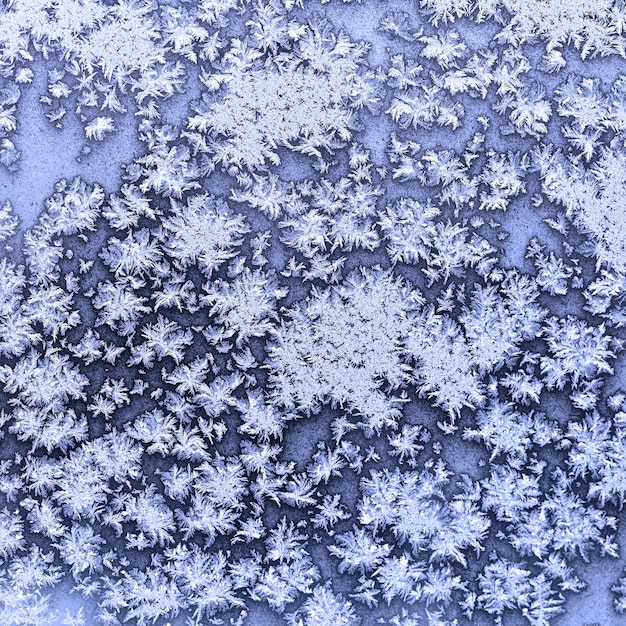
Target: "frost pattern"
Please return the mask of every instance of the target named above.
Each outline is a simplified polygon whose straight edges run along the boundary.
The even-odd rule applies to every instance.
[[[625,181],[626,81],[609,57],[624,56],[624,5],[622,1],[421,0],[407,12],[401,3],[278,0],[173,2],[13,0],[0,8],[0,166],[13,178],[22,165],[24,102],[38,102],[54,133],[78,123],[84,155],[109,148],[121,132],[131,134],[139,146],[123,167],[121,184],[113,192],[81,176],[62,178],[50,189],[36,224],[24,232],[12,198],[0,198],[0,606],[0,624],[11,626],[155,625],[430,626],[525,623],[534,626],[580,626],[587,613],[578,610],[593,566],[612,572],[612,582],[588,591],[609,596],[618,615],[626,609],[626,577],[618,569],[626,485],[626,397],[621,379],[626,317]],[[601,615],[602,624],[616,624],[617,615]]]

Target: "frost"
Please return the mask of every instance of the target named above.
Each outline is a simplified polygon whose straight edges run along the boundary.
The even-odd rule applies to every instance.
[[[392,549],[391,545],[377,542],[372,536],[372,532],[355,526],[353,530],[338,536],[336,544],[329,547],[330,554],[340,559],[339,571],[352,573],[357,571],[363,573],[373,570],[389,556]]]
[[[442,487],[448,482],[448,475],[441,463],[431,472],[427,469],[420,472],[373,472],[370,479],[362,480],[363,499],[359,504],[360,522],[380,531],[391,528],[399,546],[407,544],[416,556],[425,551],[431,552],[431,561],[455,561],[465,566],[467,562],[463,552],[470,547],[480,550],[481,542],[490,526],[488,519],[478,510],[471,500],[460,494],[450,502],[444,502]]]
[[[163,224],[165,239],[165,249],[182,270],[192,263],[198,263],[205,273],[209,276],[224,263],[235,255],[236,248],[241,244],[241,236],[248,231],[243,216],[233,215],[226,204],[221,200],[205,195],[192,196],[184,205],[172,200],[172,214]]]
[[[437,232],[433,219],[440,214],[440,210],[430,205],[424,206],[412,199],[401,199],[392,205],[388,206],[380,224],[386,236],[388,242],[387,249],[389,256],[393,262],[415,263],[422,259],[427,259],[429,254],[429,248],[435,244]]]
[[[55,234],[71,235],[86,230],[93,230],[104,199],[104,191],[99,184],[90,185],[77,176],[73,181],[60,180],[55,186],[55,193],[46,201],[48,233]]]
[[[259,270],[251,271],[247,268],[232,281],[226,282],[218,280],[206,285],[206,294],[201,298],[201,302],[210,307],[210,314],[216,316],[216,320],[224,329],[218,340],[224,340],[235,335],[238,346],[249,341],[253,337],[261,337],[272,331],[276,327],[272,320],[276,318],[276,301],[287,296],[287,291],[280,288],[275,276],[266,274]]]
[[[454,67],[457,66],[457,60],[462,58],[467,47],[460,37],[459,33],[453,29],[429,37],[422,37],[418,40],[425,44],[419,55],[427,59],[435,59],[442,69],[447,70],[450,66]]]
[[[399,397],[387,397],[380,388],[382,379],[393,389],[401,386],[406,378],[401,356],[401,343],[406,327],[406,312],[414,305],[409,294],[403,295],[396,280],[380,272],[355,275],[342,287],[313,294],[307,305],[291,310],[288,321],[275,331],[275,337],[269,349],[270,381],[273,400],[287,408],[309,413],[318,411],[323,403],[329,400],[334,404],[345,406],[364,418],[368,429],[379,429],[384,423],[393,423],[398,415]]]
[[[433,25],[436,26],[441,22],[445,24],[452,22],[459,18],[469,16],[473,8],[472,4],[467,0],[420,0],[420,7],[428,16]]]
[[[71,566],[72,575],[76,576],[87,569],[91,574],[95,571],[100,571],[102,567],[102,559],[100,555],[100,545],[105,541],[98,535],[94,534],[92,529],[87,526],[73,526],[68,536],[61,541],[59,548],[60,554],[65,563]]]
[[[604,148],[596,166],[586,171],[573,167],[557,157],[554,161],[554,165],[543,173],[543,190],[551,200],[561,202],[566,209],[568,217],[584,232],[590,234],[595,246],[595,253],[599,264],[605,264],[619,271],[624,269],[624,242],[622,236],[620,201],[624,187],[626,160],[623,153],[613,148]]]
[[[511,199],[525,192],[524,176],[528,168],[520,154],[514,154],[510,152],[505,155],[493,152],[488,155],[488,161],[479,180],[488,186],[488,192],[483,192],[480,197],[481,202],[479,208],[481,210],[506,210]]]
[[[603,503],[608,501],[617,502],[622,506],[626,492],[624,488],[623,465],[622,459],[625,432],[620,425],[614,432],[609,422],[604,419],[597,411],[593,411],[582,420],[571,425],[567,434],[567,438],[570,448],[568,463],[576,476],[583,476],[589,474],[594,477],[590,490],[590,495]]]
[[[443,93],[438,85],[424,81],[420,81],[419,85],[402,91],[398,91],[386,113],[403,129],[408,127],[430,129],[433,124],[442,127],[450,127],[453,131],[461,126],[465,111],[462,105],[451,100]]]
[[[447,316],[440,316],[429,310],[419,322],[408,340],[408,349],[418,363],[416,374],[420,383],[419,392],[432,398],[436,404],[453,417],[457,416],[463,407],[475,408],[483,403],[485,396],[480,374],[472,367],[472,356],[466,343],[462,338],[456,323]]]
[[[611,349],[611,338],[604,334],[604,326],[590,327],[581,320],[570,317],[565,320],[549,319],[545,325],[546,341],[552,355],[542,358],[541,369],[548,386],[562,388],[568,377],[574,386],[583,378],[591,379],[604,373],[612,374],[613,370],[608,361],[616,356]]]
[[[554,42],[563,42],[570,39],[581,52],[582,57],[598,54],[604,55],[619,53],[623,54],[623,45],[613,24],[607,20],[613,6],[612,0],[581,0],[568,0],[564,2],[553,0],[546,2],[524,2],[520,0],[503,0],[503,5],[514,16],[508,27],[517,36],[528,36],[538,33]],[[595,29],[606,32],[605,36],[610,42],[601,44],[594,40]]]
[[[331,586],[327,585],[316,587],[312,595],[296,613],[287,616],[288,624],[295,626],[358,626],[362,620],[357,616],[350,601],[346,601],[339,595],[333,594]]]
[[[114,122],[112,118],[99,116],[85,126],[85,134],[88,139],[92,139],[98,141],[102,141],[107,133],[109,133],[115,130]]]
[[[472,17],[479,23],[488,19],[494,19],[504,27],[497,37],[504,41],[514,41],[527,42],[538,35],[547,40],[547,51],[566,42],[571,43],[579,50],[582,58],[598,55],[624,54],[624,44],[619,26],[623,17],[620,9],[610,0],[595,1],[557,0],[526,2],[522,0],[482,0],[472,3],[467,0],[421,0],[420,7],[434,26],[451,23],[461,18]],[[510,22],[505,19],[501,9],[506,9]]]
[[[368,99],[369,88],[359,72],[365,47],[351,42],[345,34],[334,35],[325,23],[308,25],[303,31],[282,33],[282,46],[293,46],[294,53],[289,61],[261,66],[262,52],[237,39],[233,40],[219,73],[207,74],[203,81],[210,91],[225,89],[224,97],[214,103],[207,93],[188,122],[190,132],[210,133],[217,141],[211,150],[215,160],[227,167],[256,169],[268,163],[276,164],[280,162],[275,150],[277,146],[286,146],[312,156],[322,156],[322,151],[329,152],[352,137],[351,127],[354,111]],[[287,25],[282,16],[275,16],[276,23],[283,28]]]
[[[105,281],[98,284],[98,290],[93,300],[93,305],[96,310],[100,311],[97,318],[97,325],[106,324],[114,330],[118,330],[122,334],[132,334],[141,315],[150,310],[145,305],[147,298],[138,295],[135,291],[146,283],[129,278],[118,282]]]
[[[77,366],[71,362],[67,356],[61,356],[57,351],[51,350],[42,356],[31,349],[28,355],[21,358],[13,367],[5,365],[0,368],[0,380],[3,384],[6,392],[15,394],[24,405],[43,408],[61,406],[70,399],[84,398],[83,390],[88,382],[87,377],[81,374]]]
[[[0,210],[0,241],[3,241],[13,236],[16,232],[19,222],[19,218],[13,214],[13,208],[10,202],[7,201]]]
[[[537,271],[537,276],[536,280],[539,287],[552,295],[567,295],[569,280],[574,273],[574,269],[570,266],[566,264],[564,260],[555,256],[554,252],[551,251],[549,255],[544,254],[542,247],[539,245],[528,250],[527,257],[533,258],[535,267]]]
[[[412,13],[374,3],[282,0],[184,3],[14,0],[0,10],[0,158],[7,178],[0,223],[0,427],[0,623],[12,624],[246,625],[261,621],[292,626],[457,626],[476,623],[548,625],[577,618],[560,616],[594,568],[619,557],[626,486],[626,394],[619,388],[626,306],[623,219],[626,80],[605,57],[624,54],[622,3],[605,1],[420,0]],[[42,172],[18,171],[25,109],[33,105],[52,133],[51,158],[64,158],[58,134],[63,124],[89,144],[81,154],[81,173],[114,146],[133,144],[116,187],[71,173],[51,186],[36,224],[22,233],[18,214]],[[626,608],[623,575],[613,587],[617,612]],[[65,612],[60,594],[70,587],[73,606]]]

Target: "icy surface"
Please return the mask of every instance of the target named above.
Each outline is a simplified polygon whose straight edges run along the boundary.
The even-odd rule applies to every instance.
[[[622,0],[258,0],[13,0],[0,6],[0,625],[5,626],[207,626],[471,626],[618,626],[626,610],[625,530],[626,466],[626,72],[626,6]]]

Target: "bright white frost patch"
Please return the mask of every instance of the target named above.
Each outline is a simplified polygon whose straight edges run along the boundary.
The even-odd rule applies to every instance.
[[[30,34],[38,40],[59,44],[65,55],[74,55],[88,67],[92,65],[99,66],[107,78],[131,72],[136,69],[146,68],[162,57],[159,46],[156,42],[158,35],[148,15],[151,10],[150,5],[121,1],[111,7],[102,2],[92,0],[76,1],[15,0],[8,11],[4,12],[0,21],[0,41],[5,47],[4,58],[32,58],[27,46]]]
[[[418,362],[417,373],[420,384],[420,393],[426,396],[448,413],[453,419],[465,407],[475,408],[481,405],[485,398],[483,386],[474,366],[471,351],[464,339],[461,330],[457,324],[447,316],[441,316],[429,312],[412,328],[407,340],[407,347]]]
[[[552,200],[560,201],[566,208],[568,217],[573,220],[580,230],[590,234],[595,245],[595,252],[599,265],[604,263],[620,272],[626,272],[626,214],[623,201],[626,197],[626,154],[613,148],[604,150],[595,167],[587,171],[568,165],[561,160],[548,170],[545,176],[543,186],[544,192]]]
[[[5,58],[33,59],[28,49],[29,35],[52,42],[58,42],[67,51],[74,50],[79,42],[78,35],[102,22],[105,18],[108,9],[104,3],[88,0],[81,2],[76,0],[51,2],[44,0],[16,0],[10,4],[10,8],[4,11],[0,20],[0,40]]]
[[[223,200],[211,197],[206,194],[190,197],[185,205],[172,200],[173,215],[163,222],[164,228],[168,233],[167,251],[183,268],[196,263],[209,275],[222,264],[236,254],[235,250],[241,243],[241,236],[249,230],[242,216],[233,216]]]
[[[359,72],[367,47],[354,43],[344,34],[335,35],[326,31],[326,24],[302,26],[298,29],[288,28],[280,16],[274,25],[277,32],[261,33],[258,37],[268,36],[268,46],[276,46],[270,35],[277,38],[283,45],[291,44],[295,50],[262,63],[263,55],[259,50],[251,49],[238,39],[232,41],[230,50],[222,58],[221,72],[203,75],[202,80],[210,91],[225,90],[216,98],[206,94],[201,104],[195,107],[196,115],[189,117],[188,126],[191,133],[209,133],[211,139],[207,148],[204,139],[195,140],[199,149],[213,154],[214,160],[228,167],[255,169],[268,163],[280,164],[275,148],[282,146],[321,158],[323,153],[344,144],[352,136],[351,123],[354,111],[364,104],[375,102],[366,79]]]
[[[587,29],[592,29],[594,21],[607,18],[611,9],[615,3],[614,0],[541,0],[537,1],[521,0],[503,0],[503,5],[513,16],[512,24],[529,34],[535,32],[542,34],[561,41],[570,36],[579,34]]]
[[[190,119],[190,128],[196,128],[207,122],[214,132],[228,137],[229,157],[251,167],[262,165],[267,159],[277,164],[278,158],[271,148],[304,139],[313,147],[328,145],[328,130],[334,131],[340,139],[347,140],[351,135],[348,126],[352,116],[352,112],[343,105],[351,87],[339,71],[330,76],[322,76],[308,70],[296,69],[285,73],[274,71],[264,71],[253,74],[241,74],[229,82],[226,98],[211,107],[205,123],[197,117]]]
[[[12,204],[7,200],[0,209],[0,241],[7,239],[14,235],[17,230],[19,223],[18,217],[14,215]]]
[[[106,22],[91,32],[78,46],[77,53],[81,61],[87,67],[98,65],[107,79],[128,74],[136,70],[144,71],[157,62],[164,63],[163,51],[157,41],[160,37],[156,28],[149,15],[151,6],[121,2],[107,12],[108,18]]]
[[[269,275],[258,269],[254,271],[246,268],[234,279],[226,281],[220,279],[208,282],[204,288],[207,294],[201,298],[201,302],[210,306],[210,313],[216,315],[219,322],[224,327],[223,336],[229,338],[233,336],[237,336],[237,345],[244,343],[251,337],[262,337],[273,328],[273,320],[277,317],[275,314],[276,300],[285,297],[289,291],[285,288],[281,288],[274,274]],[[218,336],[222,339],[222,332]]]
[[[591,55],[625,54],[622,32],[624,12],[614,0],[475,0],[421,0],[420,5],[435,26],[452,22],[460,18],[472,17],[480,23],[493,18],[505,27],[500,36],[507,41],[523,41],[538,35],[554,44],[553,48],[548,47],[548,53],[545,58],[547,62],[556,62],[556,68],[566,64],[557,47],[566,42],[574,45],[580,52],[583,59]]]
[[[368,427],[377,429],[399,417],[398,399],[390,398],[380,389],[385,383],[395,389],[406,381],[407,368],[402,361],[401,343],[410,328],[406,314],[412,298],[416,305],[417,295],[403,296],[399,281],[386,274],[365,273],[356,276],[344,287],[315,293],[305,307],[298,307],[290,312],[290,318],[275,333],[275,339],[269,350],[270,382],[274,399],[287,408],[316,412],[327,399],[334,405],[345,407],[363,416]]]

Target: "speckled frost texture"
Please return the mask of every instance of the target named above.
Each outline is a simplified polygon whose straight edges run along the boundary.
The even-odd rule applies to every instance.
[[[626,363],[626,2],[616,0],[4,0],[0,10],[0,626],[617,626],[626,620]]]

